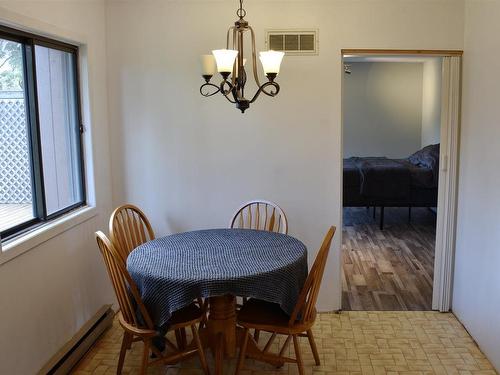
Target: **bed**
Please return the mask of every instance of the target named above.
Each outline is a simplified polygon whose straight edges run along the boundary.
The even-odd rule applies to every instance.
[[[374,212],[378,206],[381,210],[380,221],[380,228],[383,229],[384,221],[384,207],[409,207],[409,219],[411,219],[411,207],[437,207],[439,163],[439,144],[427,146],[404,159],[391,159],[384,157],[352,157],[343,160],[343,207],[374,207]]]

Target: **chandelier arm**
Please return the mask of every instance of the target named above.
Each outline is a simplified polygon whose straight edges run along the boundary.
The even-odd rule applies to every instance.
[[[220,87],[214,84],[207,82],[200,87],[200,94],[205,97],[209,97],[214,95],[218,93],[220,91]],[[203,92],[204,87],[205,88],[210,88],[208,87],[212,88],[212,87],[216,89],[216,91],[212,92],[212,93],[208,91],[207,92]]]
[[[230,94],[228,93],[222,93],[223,95],[230,103],[235,104],[238,102],[236,100],[232,100],[228,95]],[[233,96],[234,98],[234,93]]]
[[[257,71],[256,53],[255,40],[256,40],[255,35],[253,28],[249,25],[248,28],[249,29],[251,33],[252,49],[252,61],[253,73],[255,81],[258,87],[262,87],[261,86]]]
[[[238,30],[235,26],[232,27],[233,33],[232,39],[233,43],[233,50],[237,50],[239,51],[237,47],[237,41],[236,43]],[[233,63],[233,71],[231,79],[233,87],[236,83],[236,61],[234,65]]]
[[[234,101],[236,103],[240,103],[240,99],[238,93],[239,92],[235,89],[237,88],[233,88],[232,92]]]
[[[262,92],[269,96],[273,97],[277,95],[280,91],[280,87],[278,83],[271,81],[269,81],[260,86],[258,90],[250,101],[250,103],[256,102],[255,101]],[[270,86],[274,87],[276,91],[267,92],[266,93],[265,88]]]
[[[237,101],[234,93],[235,87],[235,86],[231,84],[231,82],[227,80],[225,80],[221,82],[219,91],[220,91],[225,98],[229,101],[234,104],[238,102]],[[223,89],[226,84],[230,87],[229,88],[228,90]],[[229,95],[232,94],[234,99],[234,101],[230,99]]]
[[[224,95],[228,95],[232,90],[234,86],[231,82],[226,79],[225,79],[221,82],[220,86],[220,90]],[[229,89],[227,90],[224,89],[225,85],[228,85],[229,87]]]
[[[278,89],[277,92],[273,92],[273,91],[270,92],[266,91],[266,88],[271,85],[268,85],[264,84],[263,87],[262,92],[266,95],[271,97],[275,97],[278,94],[279,90],[279,86],[276,82],[276,85],[278,85]],[[274,84],[273,86],[275,86]]]
[[[238,33],[238,45],[239,53],[237,57],[237,66],[236,68],[238,72],[237,82],[238,82],[237,88],[238,92],[238,95],[242,98],[244,98],[245,81],[243,80],[244,60],[244,36],[243,34],[244,32],[240,30]]]
[[[223,95],[230,103],[235,104],[237,103],[237,100],[233,100],[227,95],[229,94],[224,94],[223,92]],[[233,94],[233,99],[234,97],[234,92]]]
[[[235,28],[235,26],[231,26],[231,28],[230,26],[227,32],[226,49],[229,49],[230,38],[230,34]]]

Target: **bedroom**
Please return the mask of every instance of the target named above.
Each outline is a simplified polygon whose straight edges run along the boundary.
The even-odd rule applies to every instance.
[[[343,110],[343,262],[343,295],[342,304],[344,310],[432,310],[437,214],[441,127],[442,56],[415,56],[351,55],[344,55]]]

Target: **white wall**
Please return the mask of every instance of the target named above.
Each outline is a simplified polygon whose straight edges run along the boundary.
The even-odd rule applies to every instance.
[[[465,49],[463,72],[464,77],[458,208],[458,221],[453,300],[453,310],[497,369],[500,370],[500,198],[499,192],[500,180],[499,160],[500,118],[500,53],[497,37],[500,33],[500,24],[497,19],[500,12],[500,1],[466,1]]]
[[[313,258],[329,225],[341,226],[341,83],[343,78],[341,48],[463,49],[463,2],[454,0],[364,1],[249,1],[245,3],[249,20],[257,34],[258,49],[264,49],[264,29],[269,28],[319,28],[320,56],[300,57],[286,56],[278,81],[283,89],[277,98],[261,97],[243,116],[222,97],[202,98],[197,91],[200,85],[199,55],[225,45],[226,30],[235,20],[236,0],[207,1],[111,1],[107,3],[108,76],[112,155],[114,204],[129,201],[144,207],[159,235],[191,229],[226,226],[235,208],[243,201],[257,197],[275,200],[285,209],[290,221],[290,234],[304,240]],[[339,232],[326,271],[319,307],[323,310],[339,309],[341,300]]]
[[[428,145],[440,143],[441,115],[441,94],[442,72],[442,58],[434,58],[424,62],[423,67],[422,111],[422,120],[421,143],[421,147],[424,147]]]
[[[47,241],[6,263],[0,265],[0,373],[12,375],[35,374],[73,335],[103,305],[113,301],[114,297],[93,236],[94,230],[106,227],[106,219],[109,214],[111,197],[107,120],[107,109],[104,4],[99,1],[13,1],[0,1],[0,21],[12,23],[38,31],[72,40],[87,40],[87,48],[83,48],[82,53],[87,55],[88,63],[82,67],[83,72],[88,69],[88,80],[90,105],[92,112],[91,119],[86,116],[86,125],[92,129],[93,144],[95,165],[87,162],[87,167],[95,176],[96,184],[97,216]]]
[[[351,75],[344,75],[343,99],[344,133],[344,157],[359,156],[383,156],[391,158],[405,158],[420,149],[422,132],[423,99],[423,63],[385,62],[349,62],[351,69]]]

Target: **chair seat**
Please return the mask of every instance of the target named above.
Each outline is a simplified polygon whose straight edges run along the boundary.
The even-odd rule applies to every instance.
[[[201,321],[203,314],[203,310],[199,308],[196,304],[193,303],[189,305],[174,312],[171,317],[169,321],[168,326],[169,330],[189,326],[196,322]],[[123,318],[122,312],[120,310],[118,317],[122,327],[133,333],[138,334],[149,336],[153,336],[157,335],[157,331],[144,328],[136,327],[126,322]]]
[[[257,328],[261,330],[287,334],[292,334],[295,332],[302,332],[305,327],[309,327],[313,325],[314,320],[306,323],[297,323],[290,326],[289,324],[290,316],[285,313],[278,304],[256,299],[249,299],[238,312],[237,317],[238,324],[247,328]]]
[[[202,309],[198,307],[195,303],[189,305],[178,310],[173,313],[169,321],[169,325],[171,328],[175,328],[175,326],[182,326],[191,325],[192,322],[201,320],[204,314]]]

